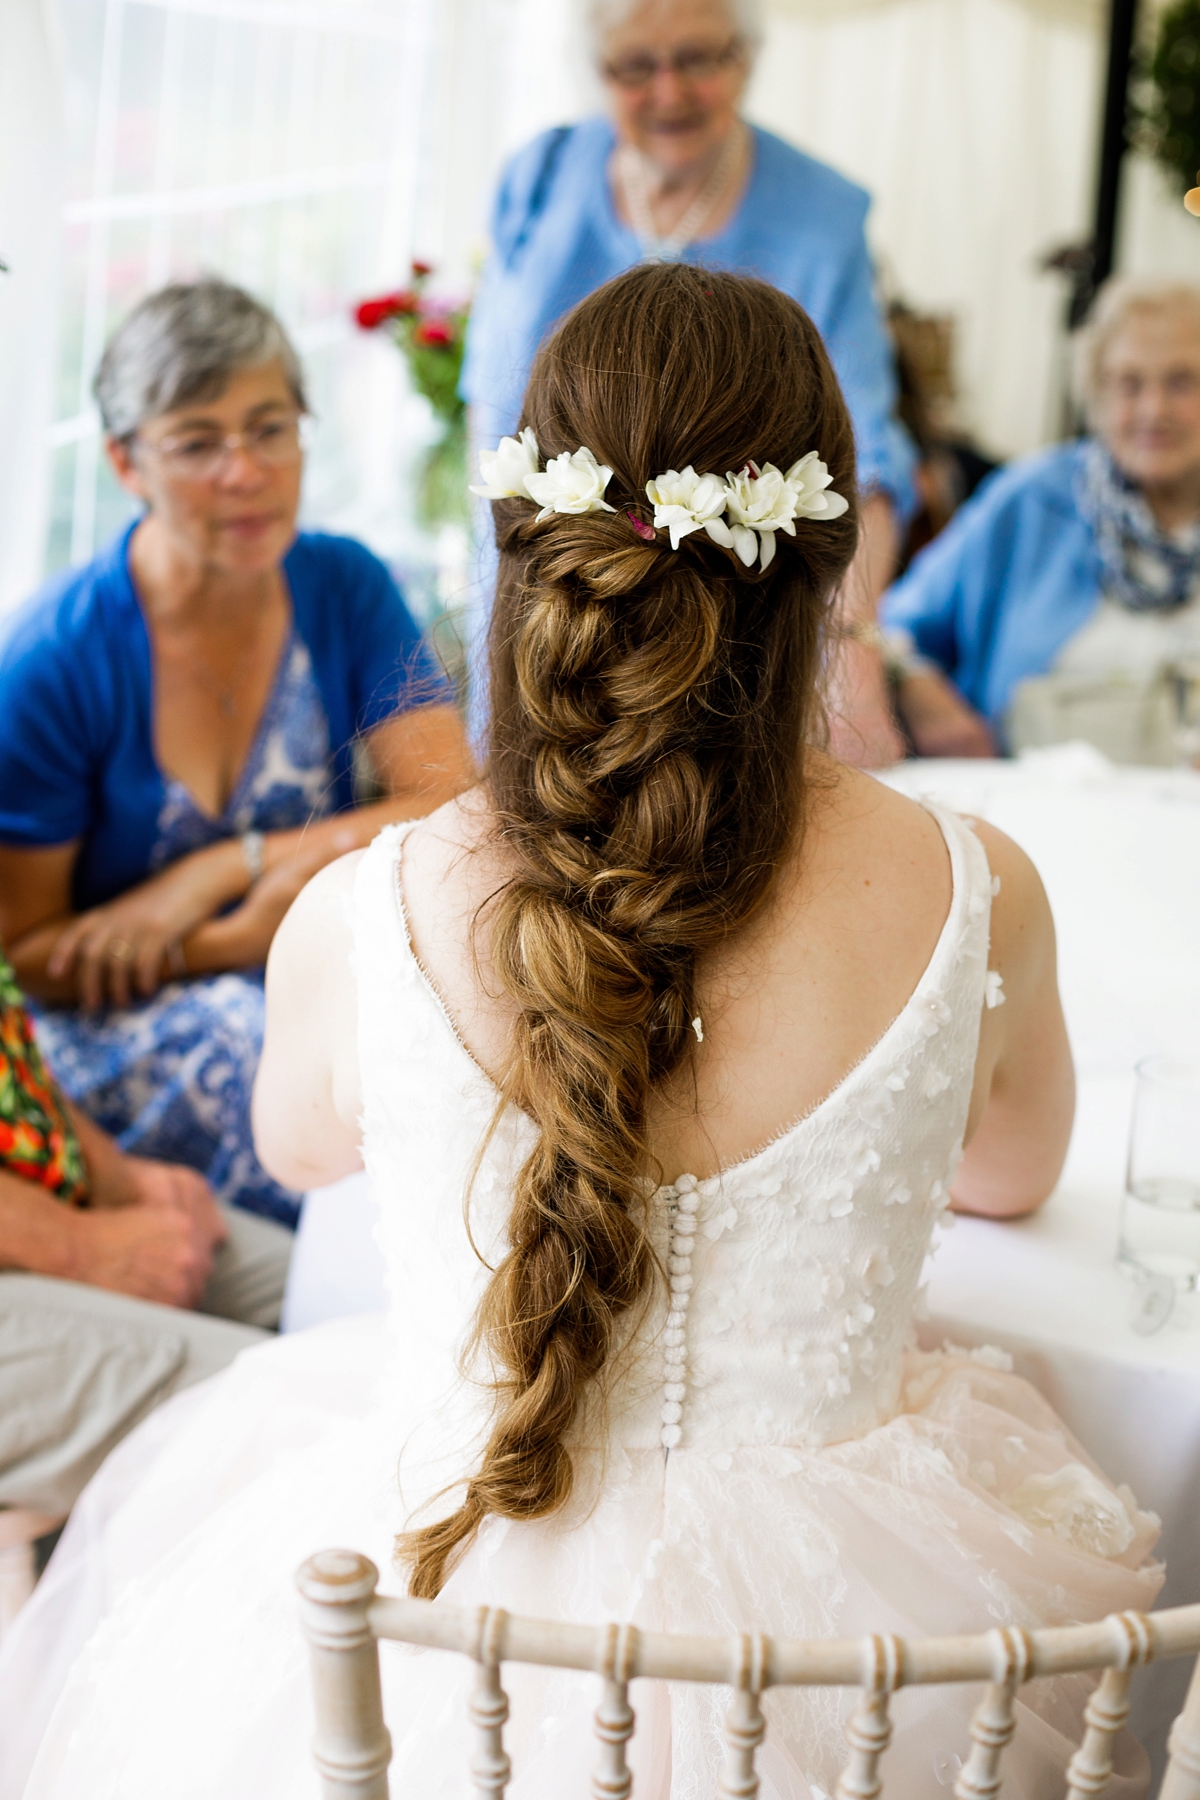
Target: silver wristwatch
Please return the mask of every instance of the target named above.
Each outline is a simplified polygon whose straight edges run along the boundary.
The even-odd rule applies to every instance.
[[[240,844],[251,886],[259,880],[264,872],[266,842],[264,832],[252,828],[241,835]]]

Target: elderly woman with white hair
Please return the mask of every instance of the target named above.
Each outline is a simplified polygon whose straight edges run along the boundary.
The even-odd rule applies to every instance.
[[[1013,750],[1069,738],[1087,739],[1119,762],[1167,762],[1177,756],[1169,689],[1175,670],[1200,664],[1200,287],[1115,277],[1102,291],[1078,348],[1078,377],[1090,433],[1024,459],[992,476],[884,599],[885,623],[908,632],[925,663],[900,690],[900,702],[920,749],[954,753],[986,724],[1001,747]]]
[[[275,929],[304,881],[340,853],[368,843],[385,823],[430,811],[464,786],[469,765],[453,696],[386,568],[361,543],[297,528],[307,405],[300,363],[277,318],[243,290],[213,279],[168,287],[144,300],[114,333],[95,381],[111,468],[140,508],[134,522],[87,566],[60,574],[17,616],[0,651],[0,940],[38,1013],[41,1048],[66,1091],[131,1151],[197,1167],[222,1200],[294,1225],[297,1203],[257,1163],[248,1104],[263,1034],[262,970]],[[361,805],[354,774],[365,758],[381,797]]]
[[[471,406],[474,436],[486,448],[515,429],[534,353],[549,331],[582,297],[641,260],[680,259],[764,278],[803,304],[821,333],[847,400],[855,430],[862,504],[861,551],[844,596],[849,630],[844,650],[841,749],[850,759],[870,765],[894,760],[903,749],[889,721],[874,634],[875,605],[895,566],[896,517],[910,506],[914,450],[894,415],[894,365],[876,301],[864,227],[870,196],[838,173],[743,119],[739,108],[762,35],[762,0],[584,0],[590,51],[607,99],[607,114],[544,132],[515,156],[502,176],[494,207],[491,254],[471,316],[462,390]]]

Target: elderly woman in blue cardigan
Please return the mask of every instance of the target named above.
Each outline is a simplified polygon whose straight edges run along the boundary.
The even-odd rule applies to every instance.
[[[130,1152],[197,1167],[223,1200],[294,1224],[297,1202],[267,1176],[254,1155],[248,1105],[263,1029],[262,969],[275,928],[304,880],[343,851],[368,843],[384,823],[430,810],[466,784],[469,764],[453,698],[385,566],[354,540],[296,530],[306,405],[300,365],[277,319],[250,296],[222,281],[171,286],[143,302],[113,336],[96,379],[109,459],[119,481],[142,506],[138,519],[88,565],[55,578],[17,617],[0,652],[0,931],[21,984],[38,1006],[40,1045],[64,1089]],[[380,798],[360,804],[354,770],[365,760]]]
[[[991,477],[884,599],[884,622],[909,633],[927,667],[901,690],[901,706],[932,741],[948,745],[985,723],[1000,747],[1018,749],[1055,733],[1085,736],[1122,761],[1168,761],[1173,751],[1154,699],[1165,672],[1182,664],[1200,666],[1200,287],[1116,279],[1102,292],[1079,350],[1079,371],[1090,435],[1024,459]]]
[[[862,548],[844,600],[851,633],[842,664],[843,751],[868,764],[893,760],[900,748],[883,701],[881,667],[872,636],[875,604],[894,567],[896,520],[910,505],[913,450],[894,416],[894,368],[874,293],[864,225],[870,197],[840,174],[740,118],[739,106],[762,30],[758,0],[591,0],[590,45],[609,103],[608,115],[546,132],[517,154],[504,172],[495,202],[491,254],[472,313],[463,382],[476,441],[487,448],[515,429],[533,353],[554,324],[589,292],[644,258],[674,258],[759,275],[795,297],[811,315],[825,340],[854,419],[864,503]]]

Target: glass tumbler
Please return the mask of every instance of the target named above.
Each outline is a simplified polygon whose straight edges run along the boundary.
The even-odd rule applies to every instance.
[[[1174,731],[1176,752],[1179,762],[1186,767],[1200,767],[1200,661],[1186,660],[1174,665],[1169,671],[1174,710]]]
[[[1121,1269],[1137,1278],[1166,1277],[1180,1290],[1195,1290],[1200,1278],[1200,1060],[1161,1054],[1144,1060],[1136,1066],[1137,1081],[1130,1135],[1125,1193],[1122,1205],[1117,1261]]]

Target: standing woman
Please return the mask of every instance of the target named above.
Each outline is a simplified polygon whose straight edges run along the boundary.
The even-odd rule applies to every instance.
[[[276,927],[304,881],[335,856],[369,842],[385,822],[429,812],[465,784],[468,762],[451,694],[385,566],[356,541],[296,530],[307,406],[299,362],[277,319],[246,293],[217,279],[166,288],[142,302],[111,339],[95,382],[113,471],[144,508],[138,520],[87,566],[54,579],[18,617],[0,654],[0,935],[24,990],[39,1003],[39,1040],[63,1087],[131,1152],[200,1168],[221,1199],[295,1223],[296,1200],[263,1172],[251,1146],[248,1100],[263,1035],[262,967]],[[384,798],[355,805],[354,756],[360,742]]]
[[[588,0],[589,47],[608,100],[608,115],[545,132],[515,156],[501,178],[492,220],[492,251],[472,313],[462,386],[481,445],[513,432],[535,351],[553,326],[585,295],[639,261],[681,260],[762,277],[802,303],[821,333],[852,414],[863,497],[859,554],[845,586],[837,748],[851,760],[874,766],[904,754],[887,707],[875,630],[875,606],[895,567],[896,517],[909,503],[913,449],[893,415],[895,388],[891,355],[874,295],[872,269],[863,229],[870,196],[838,173],[742,118],[740,107],[762,33],[760,0]]]

